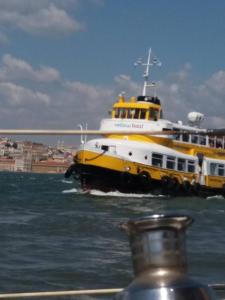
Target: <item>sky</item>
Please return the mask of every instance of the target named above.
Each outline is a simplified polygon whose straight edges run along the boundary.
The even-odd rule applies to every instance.
[[[143,80],[143,69],[134,67],[134,62],[140,57],[146,58],[149,47],[162,63],[162,67],[151,69],[151,80],[157,82],[157,94],[162,102],[165,118],[173,121],[182,120],[186,123],[188,111],[198,111],[205,115],[203,126],[213,128],[225,126],[225,0],[195,0],[75,0],[0,0],[0,128],[67,129],[77,129],[79,124],[88,124],[88,129],[98,129],[102,118],[108,117],[108,112],[120,92],[124,91],[127,97],[141,95]],[[72,136],[67,141],[77,141]]]

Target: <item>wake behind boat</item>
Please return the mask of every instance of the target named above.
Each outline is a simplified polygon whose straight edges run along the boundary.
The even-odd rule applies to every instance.
[[[123,94],[119,95],[118,100],[113,104],[111,118],[102,119],[99,131],[104,133],[102,138],[92,139],[88,141],[84,138],[74,158],[74,164],[70,166],[65,174],[66,178],[72,176],[81,183],[81,187],[85,190],[95,189],[107,192],[116,190],[123,193],[142,193],[182,195],[193,195],[208,196],[216,194],[225,195],[225,139],[223,130],[212,131],[200,128],[204,115],[197,112],[189,112],[188,117],[188,124],[184,125],[182,121],[175,123],[164,118],[160,99],[155,95],[147,95],[147,89],[155,87],[149,80],[150,67],[159,63],[158,59],[153,57],[150,49],[148,53],[148,58],[146,64],[139,60],[138,63],[146,67],[144,75],[144,83],[142,95],[125,99]]]

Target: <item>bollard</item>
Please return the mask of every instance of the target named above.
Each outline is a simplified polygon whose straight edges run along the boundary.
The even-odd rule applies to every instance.
[[[166,215],[160,214],[129,221],[125,223],[121,224],[121,228],[125,230],[129,237],[135,278],[127,288],[120,293],[116,295],[116,300],[213,300],[217,298],[208,286],[191,279],[187,273],[187,263],[185,241],[186,228],[194,221],[191,217],[183,215]]]

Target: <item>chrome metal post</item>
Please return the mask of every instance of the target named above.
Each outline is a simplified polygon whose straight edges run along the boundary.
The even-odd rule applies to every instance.
[[[207,300],[217,299],[211,289],[207,286],[190,279],[187,274],[187,264],[185,242],[185,233],[186,229],[194,220],[188,216],[182,215],[152,215],[148,217],[129,221],[120,225],[129,235],[135,277],[131,284],[121,293],[116,296],[116,300]]]

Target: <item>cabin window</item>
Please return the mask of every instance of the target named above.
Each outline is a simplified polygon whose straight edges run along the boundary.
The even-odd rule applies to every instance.
[[[217,138],[216,141],[216,148],[222,148],[222,140]]]
[[[217,174],[217,164],[215,163],[210,163],[210,175],[212,175],[216,176]]]
[[[209,145],[210,147],[214,147],[215,146],[215,142],[213,138],[209,138]]]
[[[195,170],[195,161],[189,160],[188,161],[188,172],[194,172]]]
[[[219,164],[218,167],[218,175],[220,176],[224,176],[224,165]]]
[[[185,171],[186,169],[186,163],[185,159],[178,158],[178,171]]]
[[[199,141],[200,145],[206,145],[206,137],[204,136],[199,136]]]
[[[158,109],[152,108],[150,108],[150,119],[155,120],[159,119],[158,118]]]
[[[152,156],[152,165],[155,166],[162,167],[163,161],[163,155],[155,153],[153,153]]]
[[[189,142],[189,135],[187,134],[183,134],[182,138],[183,142]]]
[[[171,156],[167,156],[166,163],[166,168],[171,169],[175,169],[175,157]]]
[[[196,144],[198,144],[198,136],[194,135],[192,135],[191,138],[191,143]]]

